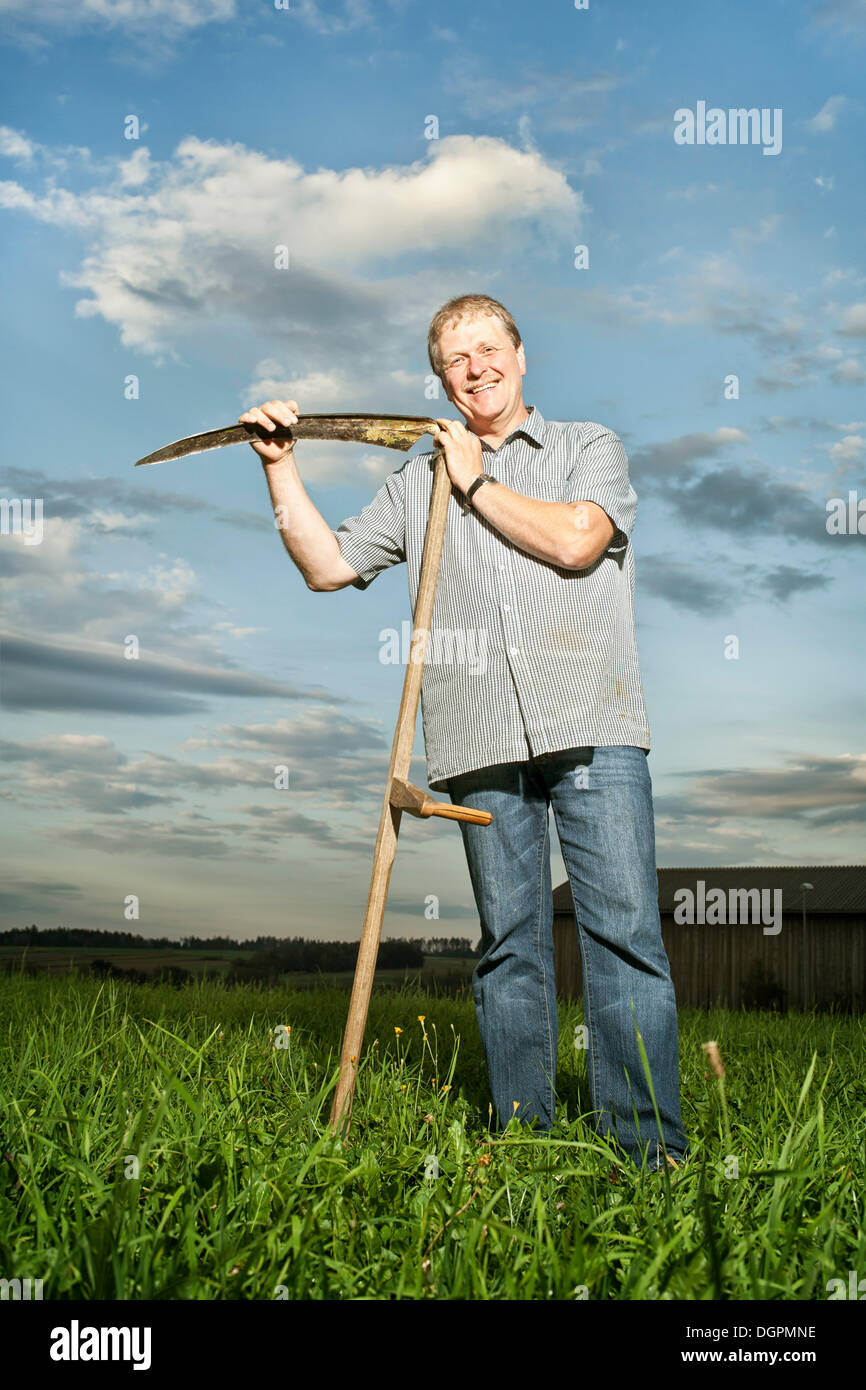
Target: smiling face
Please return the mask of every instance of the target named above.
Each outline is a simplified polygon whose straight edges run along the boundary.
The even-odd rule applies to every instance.
[[[522,378],[526,370],[523,346],[515,348],[502,322],[496,316],[484,314],[464,318],[447,326],[440,335],[439,342],[446,396],[466,418],[467,427],[482,436],[499,433],[525,417],[528,412],[522,400]]]

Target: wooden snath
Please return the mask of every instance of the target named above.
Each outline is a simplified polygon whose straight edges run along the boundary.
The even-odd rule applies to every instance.
[[[442,450],[435,451],[433,482],[413,620],[412,638],[373,859],[372,874],[342,1049],[339,1077],[330,1115],[332,1133],[346,1135],[350,1123],[357,1070],[366,1023],[392,866],[403,812],[420,817],[435,815],[485,825],[493,820],[490,813],[437,801],[407,781],[415,734],[416,718],[445,533],[448,505],[452,489]]]
[[[345,1137],[350,1125],[356,1079],[368,1014],[390,877],[403,813],[425,818],[431,815],[483,825],[491,824],[491,813],[439,801],[408,781],[424,666],[429,646],[431,624],[452,487],[442,449],[434,450],[432,491],[413,617],[412,638],[378,828],[366,910],[343,1041],[338,1079],[330,1116],[331,1134]],[[405,450],[425,434],[437,431],[437,422],[425,417],[357,415],[302,415],[293,426],[279,426],[271,432],[259,425],[235,425],[180,440],[139,460],[137,464],[153,464],[245,441],[254,435],[271,440],[292,438],[337,439]]]

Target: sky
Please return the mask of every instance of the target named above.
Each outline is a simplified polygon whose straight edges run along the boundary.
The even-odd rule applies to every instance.
[[[514,3],[472,8],[452,0],[293,0],[0,0],[4,38],[0,154],[3,319],[2,573],[3,927],[63,925],[161,935],[359,937],[405,665],[382,661],[386,635],[410,617],[405,565],[383,572],[366,591],[311,592],[281,545],[261,467],[246,445],[135,471],[134,460],[176,438],[230,423],[267,398],[296,399],[302,410],[457,415],[444,397],[432,398],[425,332],[435,310],[453,294],[489,293],[509,306],[526,346],[525,400],[547,419],[598,421],[623,439],[639,507],[634,533],[637,641],[649,720],[658,866],[862,863],[866,791],[863,612],[866,535],[866,272],[863,265],[865,0],[707,4]],[[478,920],[457,824],[403,817],[383,936],[479,936]],[[295,459],[312,500],[332,527],[361,511],[402,456],[351,444],[299,443]],[[738,140],[738,108],[765,113],[755,141]],[[411,779],[427,787],[420,714]],[[553,885],[566,877],[551,817]]]

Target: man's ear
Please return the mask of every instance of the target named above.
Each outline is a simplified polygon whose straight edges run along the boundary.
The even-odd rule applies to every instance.
[[[526,369],[526,364],[523,344],[521,342],[516,350],[516,354],[521,373],[521,375],[525,375]]]

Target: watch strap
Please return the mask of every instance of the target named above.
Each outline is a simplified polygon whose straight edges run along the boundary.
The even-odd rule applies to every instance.
[[[498,480],[486,473],[482,473],[471,484],[465,495],[466,504],[470,505],[474,494],[484,482],[495,482]]]

